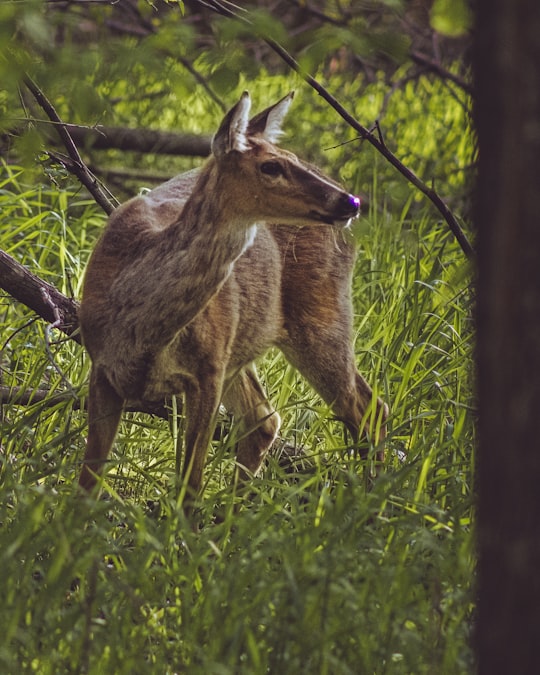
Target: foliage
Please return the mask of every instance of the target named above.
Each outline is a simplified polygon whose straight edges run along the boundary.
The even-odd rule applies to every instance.
[[[452,36],[458,36],[463,34],[470,29],[472,21],[472,13],[467,0],[435,0],[431,14],[431,19],[434,26],[437,30],[444,34]]]
[[[373,483],[365,466],[350,450],[340,423],[280,355],[271,351],[258,368],[282,420],[282,446],[246,495],[231,485],[234,427],[224,415],[221,436],[213,443],[200,517],[203,529],[195,534],[181,512],[175,476],[175,448],[182,415],[168,423],[142,415],[126,415],[116,442],[103,498],[98,503],[76,495],[74,487],[84,444],[86,417],[78,408],[84,401],[88,364],[82,348],[49,332],[9,297],[0,297],[0,385],[37,393],[32,405],[0,405],[0,555],[1,559],[0,670],[6,673],[299,673],[454,674],[473,671],[470,643],[474,608],[474,553],[472,544],[474,457],[473,335],[471,325],[471,272],[444,224],[376,154],[353,136],[318,97],[270,59],[253,60],[253,38],[222,20],[204,35],[195,32],[172,2],[165,13],[139,2],[137,12],[155,29],[142,38],[106,30],[118,7],[74,2],[64,19],[35,2],[1,6],[5,58],[0,67],[7,91],[0,93],[3,130],[20,123],[27,132],[13,136],[0,175],[0,247],[69,295],[79,297],[85,263],[105,220],[77,183],[40,154],[53,142],[49,127],[31,121],[15,96],[21,70],[29,67],[66,121],[211,132],[225,100],[230,104],[246,86],[259,108],[298,88],[285,145],[313,160],[365,197],[363,214],[353,227],[359,251],[353,286],[356,354],[360,368],[391,408],[387,467]],[[380,66],[372,77],[350,76],[340,44],[365,56],[374,50],[359,6],[382,3],[325,3],[320,8],[335,17],[338,4],[353,12],[352,22],[337,33],[328,23],[300,34],[298,55],[367,127],[378,119],[387,144],[436,187],[466,221],[474,150],[465,99],[434,77],[409,78],[402,38],[393,43],[385,13],[372,31],[394,60],[389,88],[387,70]],[[133,156],[110,151],[90,159],[104,166],[130,166],[170,174],[193,166],[192,159]],[[257,26],[286,41],[283,25],[261,12]],[[187,74],[184,56],[206,86]],[[61,24],[65,41],[52,49]],[[93,33],[81,38],[89,16]]]
[[[276,56],[262,51],[253,35],[260,34],[280,40],[310,73],[318,75],[341,102],[369,126],[381,119],[384,136],[426,181],[440,181],[441,166],[455,171],[455,157],[437,156],[448,122],[442,109],[425,111],[426,96],[439,100],[438,93],[429,90],[448,86],[448,82],[423,77],[426,68],[412,69],[408,51],[436,44],[438,54],[447,55],[448,69],[458,76],[467,69],[456,55],[456,42],[433,34],[428,23],[431,16],[457,32],[461,14],[467,13],[467,3],[436,3],[430,16],[429,2],[324,2],[314,11],[305,3],[282,0],[278,3],[281,14],[271,13],[265,0],[248,2],[251,27],[203,12],[198,2],[192,2],[191,21],[172,3],[91,3],[73,2],[58,12],[55,3],[33,2],[3,5],[3,40],[0,49],[0,74],[6,91],[0,94],[0,128],[13,135],[11,143],[18,161],[21,156],[31,162],[36,152],[56,141],[50,125],[35,121],[42,117],[24,94],[22,107],[18,90],[22,72],[29,71],[54,103],[61,117],[72,123],[91,126],[99,124],[206,132],[205,119],[215,119],[249,84],[254,99],[265,103],[300,83]],[[421,135],[429,147],[430,161],[410,155],[416,140],[401,147],[411,121],[433,120],[433,112],[440,116],[440,132]],[[302,144],[312,138],[312,153],[323,130],[312,128],[319,114],[326,114],[326,105],[305,87],[301,94],[310,113],[298,136]],[[132,162],[140,169],[172,173],[192,167],[191,161],[138,156]],[[391,132],[399,132],[399,146],[386,127],[386,117],[392,118],[393,90],[407,88],[410,111]],[[125,164],[125,157],[114,151],[98,158],[91,152],[91,164],[99,168]],[[350,139],[336,117],[327,135],[330,147]],[[463,97],[459,90],[449,89],[449,96]],[[365,166],[374,164],[371,150]],[[271,74],[275,83],[269,88],[267,74]],[[366,172],[366,186],[371,185],[371,176]],[[289,28],[294,28],[294,40],[289,38]],[[463,130],[463,119],[455,126]],[[358,154],[356,144],[350,151]]]

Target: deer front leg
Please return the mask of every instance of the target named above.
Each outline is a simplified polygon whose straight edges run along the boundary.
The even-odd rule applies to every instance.
[[[96,475],[102,474],[104,464],[108,456],[116,434],[122,412],[124,402],[111,386],[105,376],[93,366],[90,377],[90,384],[88,400],[88,432],[87,445],[79,481],[79,485],[89,493],[97,483]]]
[[[215,429],[217,412],[219,407],[223,379],[215,376],[207,376],[189,384],[185,389],[186,432],[185,437],[185,454],[182,475],[187,491],[184,503],[184,512],[189,515],[192,511],[194,502],[200,494],[208,449]]]
[[[254,365],[250,364],[239,372],[226,388],[223,397],[223,402],[226,408],[241,420],[240,432],[241,436],[237,448],[238,473],[240,481],[244,481],[258,472],[270,447],[276,438],[280,425],[280,418],[267,399],[258,378]]]

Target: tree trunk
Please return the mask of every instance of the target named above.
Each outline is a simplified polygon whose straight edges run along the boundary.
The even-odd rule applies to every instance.
[[[474,61],[477,98],[476,115],[480,153],[476,213],[479,258],[477,326],[479,420],[478,485],[479,602],[477,645],[479,675],[525,675],[539,672],[540,604],[540,453],[538,434],[540,405],[540,3],[523,0],[477,0],[477,31]]]

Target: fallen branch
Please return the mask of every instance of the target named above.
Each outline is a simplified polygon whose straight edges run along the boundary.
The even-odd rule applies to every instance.
[[[15,299],[34,311],[42,318],[80,344],[80,335],[78,329],[78,303],[64,295],[55,287],[32,273],[6,253],[0,250],[0,286]]]
[[[211,136],[190,134],[184,134],[151,129],[116,127],[100,125],[93,127],[65,124],[65,128],[69,133],[73,141],[79,145],[88,149],[115,149],[145,153],[165,154],[169,155],[206,157],[210,152]]]
[[[26,407],[40,403],[45,408],[52,408],[59,404],[71,402],[73,410],[87,410],[87,402],[86,398],[80,397],[75,398],[72,391],[56,391],[52,392],[46,389],[27,389],[20,387],[16,387],[0,386],[0,405],[5,404]],[[167,420],[169,417],[169,411],[165,403],[152,403],[141,401],[136,402],[128,402],[124,409],[127,412],[140,412],[152,415]]]

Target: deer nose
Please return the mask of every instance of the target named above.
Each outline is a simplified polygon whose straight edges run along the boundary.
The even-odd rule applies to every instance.
[[[350,217],[354,217],[358,215],[360,208],[360,198],[356,196],[349,194],[344,194],[340,201],[340,208],[344,216]]]

